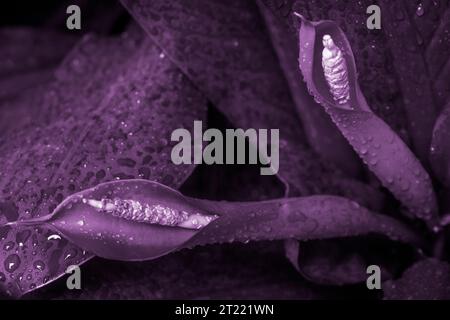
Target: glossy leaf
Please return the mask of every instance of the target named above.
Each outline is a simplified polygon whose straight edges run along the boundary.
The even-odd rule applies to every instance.
[[[432,139],[430,151],[430,162],[434,172],[439,180],[446,186],[450,186],[450,150],[449,146],[450,142],[450,102],[444,109],[436,121],[434,126]]]
[[[46,94],[40,107],[42,115],[30,126],[2,137],[0,146],[2,169],[0,173],[0,201],[1,223],[46,215],[52,212],[59,203],[69,195],[102,182],[116,179],[133,178],[153,179],[178,188],[193,169],[193,165],[175,166],[170,159],[170,133],[177,128],[184,127],[190,130],[194,120],[205,119],[206,101],[196,88],[169,61],[161,56],[161,51],[150,42],[141,38],[137,28],[120,37],[108,39],[89,36],[85,37],[57,72],[58,80]],[[81,263],[92,256],[66,240],[52,237],[53,232],[45,228],[37,232],[32,228],[21,229],[2,226],[1,231],[0,272],[7,276],[0,285],[4,291],[11,295],[17,296],[41,286],[62,275],[68,265]],[[15,259],[11,269],[9,261]],[[43,267],[34,268],[34,264]],[[190,112],[184,112],[189,107]]]
[[[443,93],[434,90],[433,82],[437,80],[436,69],[442,68],[444,59],[448,59],[449,47],[445,48],[445,32],[439,31],[429,23],[435,24],[439,22],[448,24],[449,14],[445,18],[446,4],[432,1],[424,1],[420,3],[415,3],[408,1],[389,1],[383,0],[379,3],[381,10],[385,13],[383,30],[386,34],[393,62],[398,78],[399,86],[401,90],[411,136],[413,144],[412,148],[420,160],[428,165],[428,158],[433,126],[438,115],[438,110],[442,108],[442,104],[438,105],[436,97]],[[415,14],[419,7],[424,13]]]

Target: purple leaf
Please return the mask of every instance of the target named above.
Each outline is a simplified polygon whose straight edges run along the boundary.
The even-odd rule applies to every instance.
[[[31,125],[40,119],[43,115],[40,109],[43,93],[43,91],[47,89],[48,83],[50,82],[51,76],[45,76],[45,79],[41,78],[32,80],[38,80],[43,82],[40,84],[33,84],[31,88],[27,88],[19,95],[12,96],[0,101],[0,140],[10,132],[18,129],[19,128],[24,128]],[[22,77],[19,81],[23,81]]]
[[[425,220],[431,228],[437,225],[437,203],[428,174],[414,155],[403,142],[391,129],[385,122],[372,113],[359,87],[354,59],[350,46],[342,30],[333,21],[310,22],[302,17],[299,39],[300,54],[299,59],[300,69],[311,93],[314,97],[325,109],[339,129],[370,169],[380,180],[413,215]],[[328,35],[328,48],[323,52],[323,38]],[[344,75],[338,79],[339,83],[330,84],[332,78],[340,75]],[[332,54],[331,58],[324,62],[321,54]],[[328,63],[331,69],[322,68],[322,63]],[[336,68],[342,67],[344,71],[337,73]],[[343,91],[335,84],[343,86]]]
[[[0,31],[0,38],[3,45],[0,49],[0,55],[2,63],[0,65],[0,75],[2,78],[7,76],[16,75],[29,72],[34,70],[43,69],[54,66],[61,61],[64,56],[74,43],[76,38],[65,34],[47,30],[38,30],[30,28],[20,27],[14,28],[2,28]],[[47,50],[50,46],[53,50]],[[32,51],[33,55],[29,55]]]
[[[25,89],[31,87],[38,85],[43,82],[51,79],[52,71],[55,66],[59,63],[67,52],[73,45],[75,41],[75,37],[70,36],[47,30],[38,30],[22,27],[18,28],[3,28],[0,32],[0,43],[2,43],[0,50],[0,100],[19,94]],[[53,50],[47,50],[50,46]]]
[[[429,258],[418,262],[405,271],[402,277],[396,280],[388,281],[382,284],[385,299],[390,300],[446,300],[450,299],[450,267],[448,263],[440,261],[436,259]]]
[[[342,285],[364,283],[367,279],[367,267],[370,265],[377,265],[381,268],[383,280],[391,279],[393,275],[399,274],[415,256],[415,249],[398,243],[393,243],[377,237],[369,237],[356,237],[302,242],[300,248],[298,243],[287,241],[285,247],[286,255],[297,271],[301,273],[304,277],[313,282],[318,284],[325,285],[344,286]]]
[[[437,96],[433,89],[433,83],[436,78],[436,70],[443,67],[444,60],[448,60],[448,44],[446,50],[443,32],[434,32],[436,22],[448,23],[448,14],[446,19],[443,1],[441,9],[436,1],[426,1],[415,3],[407,0],[393,1],[382,0],[379,4],[381,9],[385,14],[383,18],[383,26],[382,30],[386,33],[389,46],[401,89],[414,150],[423,163],[427,164],[431,139],[432,129],[438,113],[439,107],[435,102]],[[441,58],[435,60],[432,56],[440,56]],[[443,43],[436,46],[436,42]],[[433,25],[426,23],[431,21]]]
[[[430,151],[430,162],[433,170],[436,176],[442,183],[448,187],[450,186],[450,150],[449,146],[450,142],[450,102],[444,109],[437,119],[433,130],[432,141]]]
[[[75,42],[76,38],[47,30],[36,30],[22,27],[20,28],[5,28],[0,31],[0,42],[2,46],[0,50],[0,92],[0,134],[3,135],[11,129],[16,129],[32,122],[42,115],[38,106],[42,92],[47,89],[47,85],[53,78],[54,70]],[[53,50],[47,50],[50,45]]]
[[[279,242],[262,241],[245,244],[212,245],[173,253],[152,261],[134,263],[99,259],[94,259],[82,267],[83,290],[67,290],[64,280],[60,281],[59,285],[49,286],[25,298],[50,299],[111,299],[115,300],[158,299],[313,299],[325,298],[330,295],[329,290],[310,284],[292,271],[290,266],[280,252]]]
[[[146,260],[153,259],[178,249],[200,245],[228,242],[247,242],[251,240],[268,240],[294,238],[304,240],[354,236],[371,233],[380,233],[394,240],[420,245],[421,239],[413,232],[392,218],[373,213],[353,202],[346,199],[332,196],[315,196],[300,198],[286,198],[255,202],[219,202],[186,197],[172,189],[152,181],[135,179],[103,183],[91,189],[84,190],[69,197],[59,205],[51,215],[35,219],[12,222],[11,226],[46,225],[57,231],[82,248],[104,258],[119,260]]]
[[[106,39],[86,36],[57,72],[57,80],[46,93],[40,108],[43,115],[27,128],[15,131],[2,138],[0,144],[2,168],[0,175],[0,223],[43,216],[52,212],[59,203],[69,195],[102,182],[126,178],[143,178],[162,182],[173,187],[179,187],[193,169],[193,165],[175,166],[170,159],[171,144],[169,140],[172,131],[183,126],[191,130],[193,121],[204,119],[206,115],[206,101],[203,97],[169,60],[161,56],[161,51],[150,42],[143,39],[133,30],[116,39]],[[4,278],[0,285],[8,294],[17,296],[39,287],[64,274],[65,268],[69,265],[81,263],[92,256],[64,239],[57,240],[51,231],[45,228],[36,232],[34,228],[1,228],[0,271]]]

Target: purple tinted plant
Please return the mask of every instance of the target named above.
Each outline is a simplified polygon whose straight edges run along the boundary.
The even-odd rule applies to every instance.
[[[426,220],[431,228],[438,228],[437,213],[437,204],[430,178],[420,162],[398,136],[380,119],[372,112],[358,84],[356,66],[351,48],[342,30],[333,21],[322,21],[313,23],[297,14],[302,21],[299,36],[299,66],[310,91],[318,103],[323,106],[341,132],[372,172],[377,176],[384,186],[392,192],[413,215]],[[331,95],[332,90],[326,80],[321,58],[323,46],[322,37],[329,37],[343,53],[343,60],[347,63],[341,67],[345,69],[348,77],[349,101],[344,104],[337,101]]]
[[[186,197],[174,190],[152,181],[134,179],[108,182],[72,195],[60,204],[51,215],[8,224],[15,227],[44,225],[60,233],[72,242],[100,257],[111,259],[128,261],[153,259],[178,249],[199,245],[239,241],[246,242],[253,240],[272,240],[290,238],[306,240],[353,236],[370,233],[381,233],[391,238],[420,246],[421,239],[410,230],[390,217],[372,213],[357,204],[344,198],[329,196],[315,196],[299,198],[286,198],[255,202],[230,202],[203,200]]]
[[[45,115],[42,120],[36,119],[21,130],[17,130],[2,138],[3,168],[1,175],[3,195],[0,205],[3,222],[39,216],[44,212],[50,212],[66,197],[75,192],[108,180],[128,178],[144,178],[162,182],[173,187],[179,187],[193,169],[193,166],[175,166],[170,160],[171,145],[168,140],[170,133],[181,125],[188,127],[194,120],[201,119],[206,115],[206,101],[181,73],[166,59],[160,57],[161,51],[150,42],[142,39],[139,29],[133,29],[119,39],[84,38],[73,50],[58,69],[55,78],[44,95],[40,111]],[[13,295],[20,295],[62,275],[68,265],[80,263],[92,256],[66,241],[57,242],[48,240],[52,232],[44,229],[36,232],[33,228],[23,230],[2,226],[1,231],[2,244],[15,243],[15,246],[2,251],[2,284],[7,292]],[[45,268],[34,268],[35,261],[46,261]],[[187,114],[181,111],[190,102],[193,106]],[[24,248],[18,248],[20,243],[24,244]],[[33,277],[26,277],[29,272]]]
[[[385,88],[378,94],[376,89],[384,85],[369,78],[375,72],[364,62],[366,50],[351,43],[369,36],[354,33],[359,27],[342,29],[334,21],[323,21],[322,12],[334,12],[330,20],[354,20],[340,17],[336,12],[365,12],[365,1],[326,9],[325,0],[309,4],[305,2],[231,1],[225,6],[219,1],[124,1],[125,6],[139,25],[131,25],[122,36],[111,38],[85,36],[65,57],[53,76],[38,71],[39,77],[16,81],[28,90],[19,95],[14,82],[7,81],[1,113],[0,140],[2,171],[0,175],[0,240],[3,249],[0,253],[0,286],[8,295],[21,296],[63,275],[67,265],[83,263],[94,256],[127,261],[155,259],[174,251],[209,244],[288,239],[285,244],[286,257],[307,280],[322,285],[343,285],[364,283],[367,264],[381,264],[384,280],[395,278],[408,266],[427,255],[444,258],[446,229],[441,226],[440,213],[446,213],[445,188],[430,179],[436,178],[447,186],[446,157],[447,113],[441,115],[434,128],[430,160],[435,176],[430,173],[424,154],[431,141],[433,114],[418,116],[410,78],[394,80],[389,70],[381,72],[394,88],[400,87],[407,101],[393,112],[384,112],[379,107],[392,92]],[[213,199],[223,200],[228,194],[233,201],[202,200],[201,186],[190,183],[199,173],[192,174],[193,166],[174,166],[170,159],[170,133],[178,127],[191,128],[194,120],[205,120],[208,101],[224,115],[232,126],[243,128],[280,128],[280,170],[278,176],[284,187],[284,199],[275,191],[265,193],[256,187],[260,184],[276,189],[272,180],[233,182],[210,174],[202,183],[207,189],[222,184],[231,187]],[[346,62],[350,93],[349,108],[343,108],[333,100],[321,66],[322,36],[329,34],[343,53]],[[429,262],[434,270],[423,274],[421,281],[444,281],[442,287],[430,284],[428,297],[447,298],[448,279],[439,275],[448,265],[444,262],[423,259],[406,271],[403,278],[384,283],[391,288],[408,286]],[[69,39],[54,56],[38,55],[39,65],[59,60],[73,40]],[[18,45],[11,50],[13,57],[26,56],[30,46]],[[388,289],[385,298],[403,297],[403,292]],[[176,192],[186,180],[185,189],[195,197]],[[371,56],[376,67],[384,52]],[[436,25],[436,38],[445,33],[445,28]],[[429,96],[425,95],[422,110],[427,110]],[[419,59],[419,55],[408,53],[410,60]],[[430,72],[423,77],[436,77],[436,70]],[[429,27],[416,23],[423,33]],[[302,13],[302,20],[293,14],[294,10]],[[399,54],[396,46],[392,43],[394,56]],[[405,251],[413,251],[412,256],[405,257]],[[250,196],[244,195],[249,189],[255,192]],[[410,150],[410,135],[415,153]],[[406,132],[405,121],[412,125]],[[441,76],[435,87],[440,89]]]

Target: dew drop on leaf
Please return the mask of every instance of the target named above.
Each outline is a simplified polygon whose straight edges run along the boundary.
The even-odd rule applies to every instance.
[[[67,250],[64,255],[64,260],[71,259],[72,259],[77,255],[77,251],[75,249],[71,248],[72,249]]]
[[[36,260],[33,264],[34,268],[37,270],[41,271],[45,269],[45,263],[41,260]]]
[[[11,273],[18,269],[18,268],[20,265],[21,261],[18,255],[16,254],[11,254],[5,259],[4,263],[4,267],[7,272]]]
[[[31,231],[29,230],[24,230],[22,231],[17,233],[16,238],[16,242],[19,246],[23,246],[23,244],[27,242],[27,241],[31,235]]]
[[[57,234],[53,234],[49,236],[48,236],[47,240],[60,240],[61,238],[62,237]]]
[[[10,241],[6,243],[3,247],[3,248],[5,251],[9,251],[14,248],[15,244],[14,242]]]
[[[424,9],[422,3],[419,3],[416,9],[416,15],[420,17],[424,15]]]

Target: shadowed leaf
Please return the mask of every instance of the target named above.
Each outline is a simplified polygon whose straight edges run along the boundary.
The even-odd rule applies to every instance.
[[[400,279],[389,281],[382,284],[384,295],[384,299],[389,300],[446,300],[450,299],[450,266],[445,262],[430,258],[418,262],[405,271]]]

